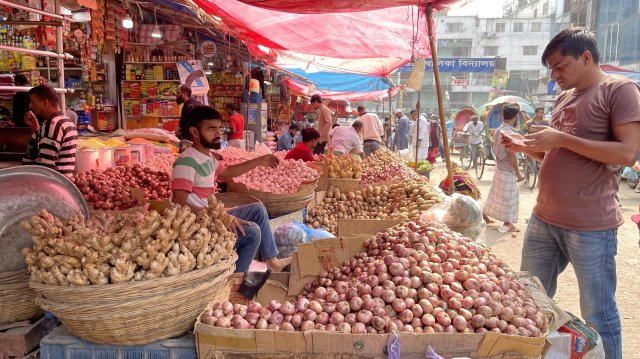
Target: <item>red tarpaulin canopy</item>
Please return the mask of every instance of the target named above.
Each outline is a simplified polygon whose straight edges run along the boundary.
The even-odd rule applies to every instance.
[[[416,6],[406,6],[359,12],[320,14],[296,14],[271,10],[249,5],[236,0],[193,0],[196,4],[209,14],[221,18],[223,23],[239,37],[272,50],[289,50],[297,53],[343,59],[396,58],[408,60],[412,55],[414,36],[415,38],[415,56],[429,57],[429,44],[426,32],[426,19],[423,12]]]
[[[348,12],[364,11],[381,9],[406,5],[421,5],[432,4],[435,8],[439,10],[443,7],[461,1],[459,0],[433,0],[429,1],[407,0],[317,0],[313,1],[307,0],[239,0],[245,3],[258,7],[274,10],[295,13],[325,13]]]
[[[323,99],[351,101],[364,101],[368,100],[375,101],[388,97],[389,93],[387,90],[367,92],[338,92],[310,89],[308,85],[303,85],[285,77],[284,81],[291,94],[300,97],[309,97],[315,94],[320,94]],[[393,87],[391,90],[391,96],[395,96],[398,91],[398,87]]]

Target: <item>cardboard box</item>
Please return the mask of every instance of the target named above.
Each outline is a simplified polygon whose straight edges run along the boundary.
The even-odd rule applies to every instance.
[[[330,333],[312,330],[304,333],[263,330],[238,330],[212,327],[198,321],[195,326],[196,341],[199,358],[289,358],[322,359],[333,358],[389,358],[387,346],[393,334],[373,334],[361,335]],[[399,341],[401,358],[424,358],[426,350],[430,346],[439,354],[445,357],[468,357],[489,359],[512,359],[541,358],[550,346],[545,338],[528,338],[494,333],[478,334],[400,334],[396,335]]]
[[[264,285],[258,292],[255,298],[249,299],[237,292],[243,281],[244,273],[235,273],[230,276],[228,280],[230,285],[230,290],[229,301],[232,303],[248,304],[251,300],[255,300],[263,305],[267,305],[271,299],[275,299],[281,302],[286,301],[292,301],[296,299],[288,294],[288,285],[290,278],[290,274],[285,272],[272,273]]]

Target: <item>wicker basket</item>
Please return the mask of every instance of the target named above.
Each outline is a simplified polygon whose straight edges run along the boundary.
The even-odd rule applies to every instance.
[[[225,300],[224,291],[228,277],[235,269],[236,253],[229,259],[204,269],[174,276],[145,281],[114,284],[73,287],[51,286],[32,282],[30,285],[38,294],[36,301],[42,308],[53,313],[62,321],[69,332],[83,339],[98,343],[117,345],[141,345],[181,335],[192,329],[198,315],[212,300]]]
[[[6,272],[0,272],[0,324],[5,324],[30,319],[42,315],[42,310],[38,307],[34,301],[36,294],[29,286],[30,273],[26,270],[22,271]]]
[[[228,190],[232,192],[248,194],[260,200],[266,208],[269,216],[276,217],[299,210],[305,207],[310,200],[314,197],[316,185],[315,183],[302,184],[299,190],[295,193],[277,194],[266,192],[262,192],[247,188],[247,186],[241,183],[231,182],[228,185]]]
[[[232,192],[227,192],[223,193],[216,193],[215,196],[217,200],[222,201],[226,209],[228,209],[236,207],[250,204],[259,202],[261,201],[257,198],[248,194]]]
[[[338,189],[342,193],[347,193],[353,191],[357,187],[360,182],[360,179],[352,179],[332,178],[327,178],[327,189],[332,187]]]
[[[316,191],[327,191],[327,185],[328,175],[327,177],[328,169],[328,165],[324,163],[320,162],[306,162],[307,166],[316,170],[319,174],[317,183],[316,187]]]

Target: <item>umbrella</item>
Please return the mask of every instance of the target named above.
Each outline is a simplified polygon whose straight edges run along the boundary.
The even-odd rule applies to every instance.
[[[531,101],[525,99],[521,97],[515,96],[502,96],[498,97],[490,102],[483,105],[477,108],[478,113],[483,113],[486,107],[492,107],[498,104],[510,102],[515,102],[519,104],[522,111],[532,115],[535,113],[535,109]]]

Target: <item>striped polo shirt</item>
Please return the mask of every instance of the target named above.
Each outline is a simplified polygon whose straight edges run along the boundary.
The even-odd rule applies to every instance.
[[[192,147],[188,147],[176,160],[173,166],[173,177],[172,188],[191,192],[187,198],[187,203],[194,207],[208,207],[207,197],[216,192],[216,174],[220,173],[224,168],[213,156],[209,156],[202,153]]]
[[[29,141],[27,151],[22,162],[24,164],[33,164],[42,165],[57,171],[66,176],[71,176],[74,172],[76,164],[76,154],[77,130],[75,124],[66,116],[61,112],[57,112],[44,122],[36,132],[34,132]]]

